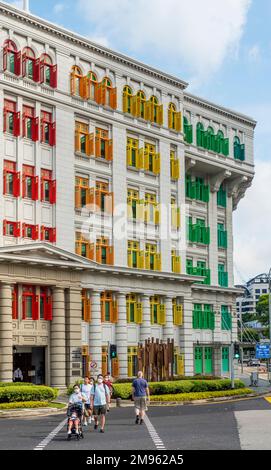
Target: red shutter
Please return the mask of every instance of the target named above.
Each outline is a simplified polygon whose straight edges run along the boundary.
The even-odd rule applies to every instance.
[[[51,146],[55,146],[56,144],[56,125],[55,123],[51,123],[50,125],[49,132],[49,145]]]
[[[3,128],[3,132],[6,132],[7,128],[7,111],[4,107],[4,119]]]
[[[39,117],[37,117],[32,119],[32,140],[36,142],[37,141],[39,140]]]
[[[22,223],[22,237],[25,238],[26,234],[26,224],[24,223]]]
[[[8,171],[4,170],[3,177],[3,193],[5,196],[6,192],[6,184],[7,176],[7,172]]]
[[[39,225],[35,225],[37,226],[33,226],[32,233],[32,239],[34,240],[38,240],[39,236]]]
[[[46,299],[45,308],[45,320],[50,321],[51,321],[53,316],[52,301],[52,296],[48,296]]]
[[[44,68],[44,61],[40,61],[40,83],[44,83],[45,79]]]
[[[33,80],[36,82],[40,82],[40,59],[37,59],[33,61]]]
[[[14,131],[13,133],[15,137],[21,136],[20,135],[20,112],[16,112],[15,114],[14,112]]]
[[[22,122],[22,136],[25,137],[26,137],[26,117],[25,113],[23,113]]]
[[[14,197],[19,197],[20,195],[20,172],[16,172],[18,173],[14,174],[14,178],[13,193]]]
[[[3,222],[3,236],[6,236],[7,232],[7,222],[5,219]]]
[[[15,54],[15,74],[18,76],[22,75],[21,74],[21,51],[20,51]]]
[[[17,238],[21,237],[20,236],[20,222],[17,222],[15,225],[14,236]]]
[[[26,75],[26,56],[25,52],[22,56],[22,76],[25,77]]]
[[[44,183],[45,181],[42,177],[41,182],[41,186],[40,184],[41,188],[40,186],[41,201],[45,200],[44,199]]]
[[[32,319],[34,320],[38,320],[39,318],[39,296],[35,295],[33,295],[32,300]]]
[[[56,241],[56,229],[54,228],[53,227],[50,231],[50,241],[51,243],[55,243]]]
[[[6,71],[7,69],[7,58],[8,50],[8,46],[6,45],[3,49],[3,70]]]
[[[51,204],[55,204],[56,202],[56,180],[50,182],[50,202]]]
[[[13,290],[12,299],[12,318],[13,320],[17,320],[18,318],[18,295],[17,288],[16,286]]]
[[[53,88],[57,88],[57,65],[55,65],[51,67],[50,74],[50,86]]]
[[[39,178],[40,177],[36,176],[32,178],[32,200],[37,201],[39,198]]]
[[[26,177],[27,176],[23,175],[22,180],[22,197],[25,198],[26,196]]]
[[[25,320],[26,318],[26,300],[25,295],[23,295],[22,302],[22,319]]]

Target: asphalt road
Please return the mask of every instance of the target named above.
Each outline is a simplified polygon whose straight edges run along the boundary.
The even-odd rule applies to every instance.
[[[94,430],[92,425],[85,429],[85,438],[79,441],[73,440],[68,443],[66,435],[65,415],[54,415],[47,417],[0,419],[0,450],[31,450],[35,449],[46,450],[151,450],[159,449],[174,450],[208,450],[271,449],[271,402],[263,398],[252,399],[218,404],[151,407],[148,413],[149,421],[142,426],[134,424],[134,411],[132,407],[118,408],[113,408],[107,416],[106,433],[102,434]]]

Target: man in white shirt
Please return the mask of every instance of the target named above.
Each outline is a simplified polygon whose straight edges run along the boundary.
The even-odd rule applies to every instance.
[[[99,432],[104,433],[105,420],[105,416],[107,411],[107,407],[110,401],[110,392],[108,386],[104,383],[103,376],[100,374],[97,379],[97,384],[94,384],[91,390],[91,407],[93,407],[94,418],[95,422],[94,429],[98,429],[98,416],[101,415],[101,428]]]
[[[21,369],[18,367],[14,372],[13,378],[14,382],[22,382],[23,380],[23,375]]]
[[[91,399],[91,391],[94,381],[93,379],[86,376],[84,379],[84,383],[80,385],[80,389],[81,393],[85,396],[86,399],[85,406],[86,413],[88,417],[88,423],[87,422],[86,416],[84,416],[84,426],[88,426],[86,425],[91,423],[91,415],[92,413],[90,401]]]

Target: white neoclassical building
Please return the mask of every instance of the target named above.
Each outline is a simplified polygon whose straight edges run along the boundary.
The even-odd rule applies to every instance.
[[[229,372],[229,346],[237,337],[236,298],[240,291],[234,288],[232,214],[251,183],[254,175],[253,148],[255,120],[187,93],[188,84],[182,80],[99,45],[24,11],[0,2],[0,35],[1,55],[0,78],[0,146],[2,157],[0,163],[0,331],[0,381],[11,381],[14,368],[21,366],[25,380],[62,387],[85,373],[111,370],[115,377],[134,376],[137,370],[137,346],[147,338],[163,340],[175,339],[175,375],[213,374],[226,376]],[[111,345],[116,346],[117,356],[111,360],[108,353]]]

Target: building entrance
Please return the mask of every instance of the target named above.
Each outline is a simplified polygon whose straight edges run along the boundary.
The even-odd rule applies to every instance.
[[[23,382],[27,382],[32,383],[38,385],[43,385],[46,383],[45,370],[45,347],[32,347],[34,348],[16,347],[15,345],[16,353],[14,350],[13,359],[13,372],[18,368],[20,368],[22,372],[23,378]]]

